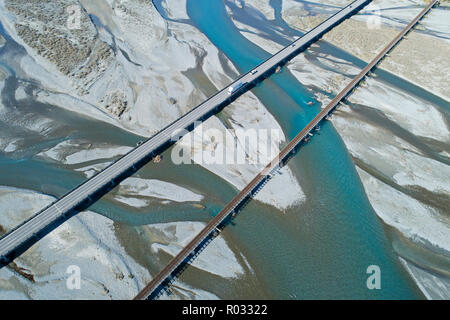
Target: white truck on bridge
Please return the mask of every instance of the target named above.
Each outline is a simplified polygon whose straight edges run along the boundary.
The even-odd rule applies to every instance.
[[[235,92],[243,86],[243,82],[241,81],[239,81],[228,88],[228,94],[230,95]]]

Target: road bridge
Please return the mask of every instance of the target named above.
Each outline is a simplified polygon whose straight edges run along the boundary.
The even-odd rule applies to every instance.
[[[311,44],[321,38],[324,34],[368,4],[372,0],[356,0],[289,45],[285,47],[265,61],[181,117],[132,150],[112,164],[71,191],[5,235],[0,240],[0,268],[8,264],[47,234],[71,217],[87,208],[125,179],[130,176],[174,143],[178,139],[177,134],[181,132],[192,131],[196,125],[222,110],[226,106],[270,75],[278,68],[307,48]]]

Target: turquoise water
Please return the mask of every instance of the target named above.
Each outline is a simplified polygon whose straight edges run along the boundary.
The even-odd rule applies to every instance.
[[[224,236],[234,252],[242,252],[248,260],[255,273],[238,280],[225,280],[194,268],[188,268],[182,278],[191,285],[211,291],[222,298],[420,298],[421,294],[399,265],[382,225],[375,215],[365,195],[353,164],[339,136],[328,122],[319,133],[290,163],[290,167],[298,178],[307,197],[306,202],[283,213],[261,203],[251,202],[225,231]],[[2,94],[3,104],[13,112],[17,106],[18,112],[36,114],[51,119],[62,127],[42,138],[15,153],[13,158],[0,153],[0,184],[35,190],[59,197],[86,179],[74,166],[67,166],[39,159],[34,155],[40,150],[51,147],[66,139],[84,139],[88,141],[132,146],[142,138],[119,129],[58,108],[31,102],[18,104],[14,99],[16,81],[12,76]],[[237,190],[221,179],[197,165],[174,166],[169,160],[149,165],[139,171],[138,176],[172,182],[204,195],[203,210],[196,209],[190,204],[153,205],[144,209],[133,209],[123,206],[106,196],[90,209],[121,223],[133,225],[177,221],[207,221],[214,215],[236,194]],[[188,2],[188,11],[193,23],[244,73],[267,57],[267,53],[241,36],[227,16],[222,1],[194,0]],[[288,138],[292,138],[319,110],[319,106],[303,107],[312,97],[290,73],[282,72],[267,80],[253,91],[279,122]],[[366,267],[372,264],[380,265],[382,275],[382,291],[371,291],[366,288]],[[7,36],[9,50],[14,45]],[[159,269],[149,266],[153,275]],[[164,158],[169,159],[169,149]]]
[[[385,233],[382,224],[376,216],[365,194],[353,163],[342,141],[331,124],[327,123],[316,137],[291,160],[290,166],[298,178],[307,197],[307,202],[283,214],[253,203],[243,211],[230,231],[237,238],[256,267],[259,280],[270,288],[271,296],[277,298],[422,298],[417,288],[399,264]],[[189,15],[193,22],[234,64],[242,72],[248,71],[270,55],[243,37],[230,20],[222,1],[188,0],[187,7]],[[252,91],[279,121],[288,138],[292,138],[318,112],[318,107],[312,108],[305,105],[312,97],[290,73],[283,72],[270,78]],[[366,286],[366,268],[373,264],[380,266],[382,275],[382,290],[369,291]]]

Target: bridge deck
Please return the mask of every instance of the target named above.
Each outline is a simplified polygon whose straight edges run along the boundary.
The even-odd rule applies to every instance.
[[[243,189],[227,204],[219,214],[215,217],[171,260],[165,268],[158,273],[146,287],[142,289],[135,299],[145,299],[157,297],[163,288],[169,281],[177,276],[183,263],[194,258],[193,252],[198,251],[207,238],[211,238],[214,232],[219,229],[235,210],[240,205],[248,199],[254,192],[277,168],[283,160],[287,158],[294,150],[321,121],[333,112],[336,107],[360,82],[383,58],[411,29],[439,0],[434,0],[415,17],[385,48],[331,101],[307,126],[282,149],[278,156],[274,159]]]
[[[52,204],[4,236],[0,240],[0,268],[12,261],[49,232],[75,214],[85,209],[102,196],[126,178],[130,176],[154,157],[174,142],[172,138],[183,129],[189,131],[193,129],[195,124],[207,118],[218,111],[248,90],[256,83],[262,80],[278,66],[283,64],[302,51],[336,25],[357,12],[372,0],[356,0],[303,36],[281,50],[270,58],[254,68],[257,72],[248,72],[238,79],[174,122],[106,168],[74,189]],[[232,94],[228,94],[227,89],[241,81],[245,85]]]

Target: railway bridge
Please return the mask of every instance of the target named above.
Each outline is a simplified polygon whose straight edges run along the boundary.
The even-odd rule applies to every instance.
[[[309,141],[316,131],[320,130],[320,126],[321,122],[329,120],[332,114],[342,101],[352,93],[352,92],[376,66],[379,62],[383,60],[386,56],[426,14],[432,7],[438,4],[438,0],[433,0],[370,62],[356,77],[355,76],[343,90],[336,95],[334,99],[295,136],[268,165],[223,208],[172,260],[157,274],[147,286],[143,288],[135,298],[136,300],[151,299],[157,299],[183,271],[198,255],[221,231],[234,217],[239,211],[273,176],[278,169],[286,163],[288,159],[296,153],[300,147]]]

